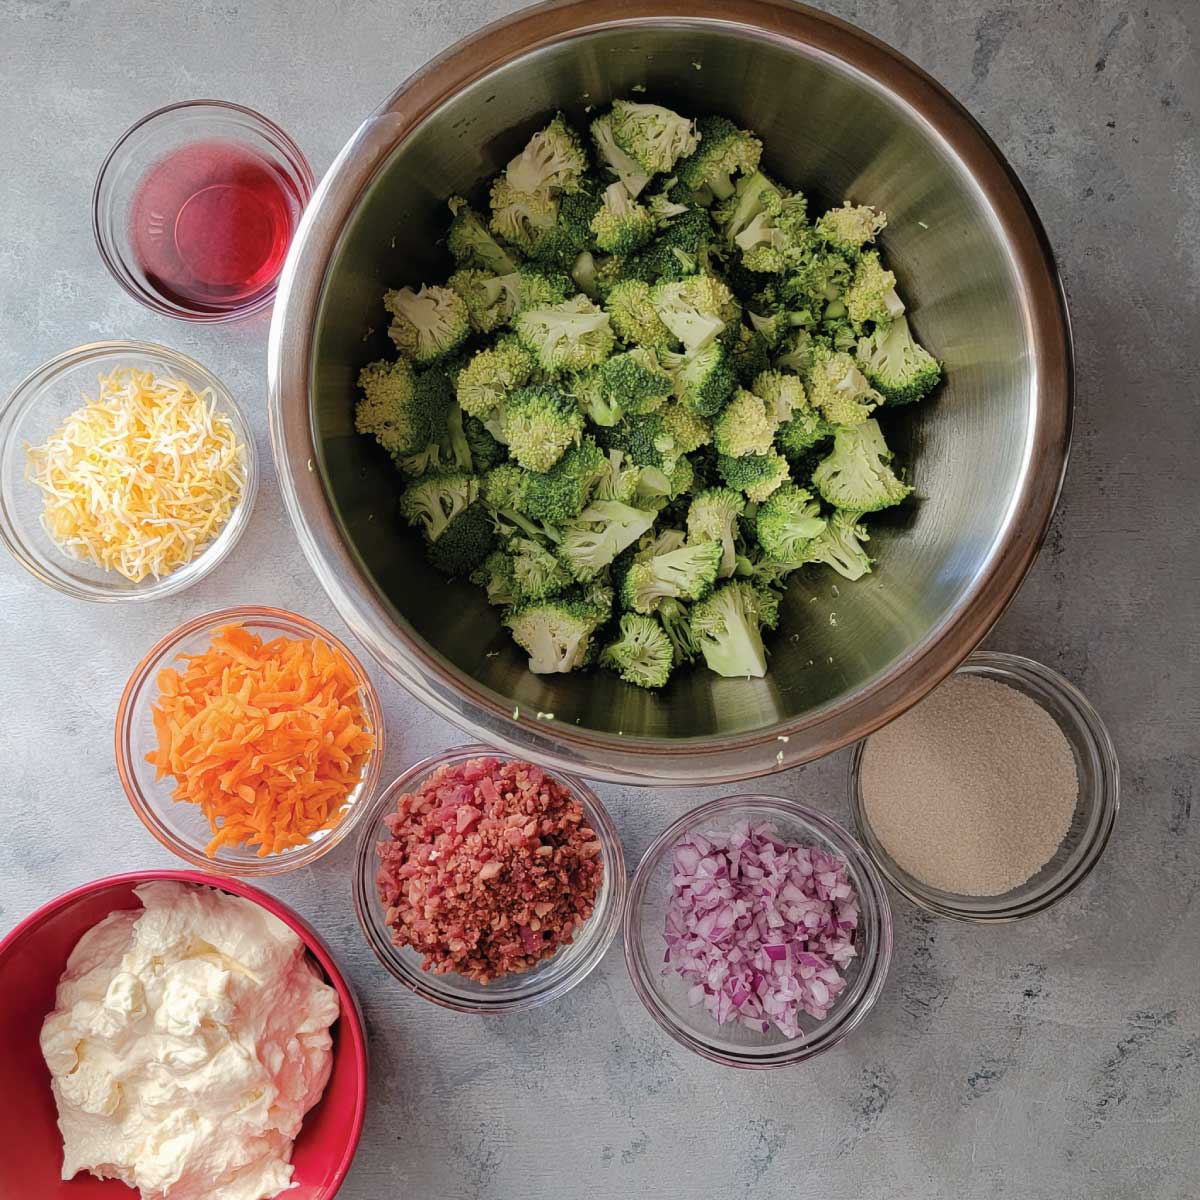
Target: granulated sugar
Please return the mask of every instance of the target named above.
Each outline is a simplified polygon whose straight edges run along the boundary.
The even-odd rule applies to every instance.
[[[864,811],[872,830],[898,865],[929,886],[966,895],[991,896],[1002,894],[1027,881],[1051,859],[1070,827],[1079,789],[1073,752],[1057,722],[1033,700],[1010,686],[977,676],[956,673],[909,712],[868,739],[860,768]]]

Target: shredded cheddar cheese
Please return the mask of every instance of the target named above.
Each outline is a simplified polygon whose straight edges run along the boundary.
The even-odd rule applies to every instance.
[[[193,560],[217,535],[233,513],[245,487],[245,452],[228,417],[217,409],[211,389],[198,393],[185,381],[123,367],[100,379],[98,396],[70,415],[42,447],[27,447],[28,475],[44,496],[43,526],[66,555],[117,572],[133,582],[165,577]]]

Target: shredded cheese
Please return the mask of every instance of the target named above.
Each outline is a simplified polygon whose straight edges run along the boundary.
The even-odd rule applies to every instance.
[[[198,394],[186,381],[121,367],[100,379],[97,398],[88,398],[41,447],[27,447],[27,475],[44,493],[43,527],[64,553],[139,582],[150,576],[162,579],[193,560],[217,535],[233,513],[245,488],[245,452],[228,417],[219,411],[210,388]]]

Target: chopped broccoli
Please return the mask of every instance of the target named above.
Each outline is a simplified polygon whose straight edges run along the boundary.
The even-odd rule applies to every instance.
[[[803,195],[797,193],[774,202],[774,198],[732,237],[740,252],[743,265],[750,271],[777,275],[803,263],[810,252],[812,236],[807,220],[807,203]]]
[[[711,417],[718,413],[731,397],[736,385],[734,367],[724,346],[719,342],[714,342],[690,354],[660,351],[660,362],[671,374],[675,396],[690,410],[703,417]]]
[[[614,425],[626,413],[645,413],[659,408],[670,393],[672,385],[671,378],[660,366],[654,355],[642,346],[616,354],[595,370],[596,394],[588,397],[593,402],[588,412],[599,425]]]
[[[733,574],[736,556],[735,539],[738,520],[745,511],[746,502],[740,492],[724,487],[707,489],[693,496],[687,514],[688,537],[695,542],[713,538],[721,544],[722,552],[718,569],[718,577],[728,577]]]
[[[871,560],[861,544],[869,539],[866,528],[859,523],[861,513],[838,510],[830,518],[824,531],[807,546],[806,561],[827,564],[850,581],[857,580],[871,571]]]
[[[865,376],[886,398],[890,404],[907,404],[921,400],[935,388],[941,377],[941,367],[937,360],[913,339],[906,317],[902,315],[889,323],[879,325],[871,336],[861,339],[857,346],[857,360]]]
[[[516,602],[516,595],[514,577],[514,561],[511,555],[503,549],[494,549],[470,575],[471,582],[484,589],[489,603],[501,607],[506,607]]]
[[[728,487],[745,493],[750,501],[760,502],[766,499],[789,478],[788,464],[784,458],[772,449],[764,455],[747,455],[739,457],[720,456],[718,462],[720,474]]]
[[[408,485],[401,494],[399,504],[400,514],[409,524],[421,527],[429,542],[436,542],[446,530],[450,522],[476,501],[479,491],[478,479],[462,472],[443,472],[426,475]]]
[[[691,632],[691,616],[689,607],[675,598],[664,598],[659,604],[656,614],[672,645],[675,666],[695,661],[701,652]]]
[[[716,539],[695,542],[633,563],[623,582],[620,597],[623,607],[639,613],[649,613],[655,610],[659,601],[666,597],[691,601],[700,600],[710,592],[717,578],[722,555],[722,543]]]
[[[791,484],[784,484],[760,505],[755,516],[755,535],[764,552],[770,559],[785,563],[802,561],[808,543],[824,531],[826,521],[821,517],[819,505],[808,491]]]
[[[752,584],[739,580],[730,580],[717,587],[711,595],[691,608],[691,632],[710,669],[724,677],[763,677],[766,672],[766,658],[760,630],[761,600]]]
[[[913,489],[899,480],[889,465],[892,457],[876,420],[868,420],[858,425],[836,430],[832,451],[813,472],[812,481],[824,500],[833,506],[862,513],[875,511],[902,502]]]
[[[456,387],[456,397],[464,412],[486,423],[494,420],[506,397],[527,383],[534,369],[533,356],[512,336],[498,340],[492,347],[478,351],[459,375]]]
[[[631,196],[637,197],[648,183],[654,172],[644,170],[638,162],[618,145],[613,133],[611,114],[607,114],[592,121],[591,132],[599,154],[606,167],[624,185]]]
[[[594,495],[597,500],[615,500],[627,504],[631,503],[637,491],[642,469],[634,465],[624,465],[624,452],[619,449],[610,449],[596,485]]]
[[[488,557],[495,545],[495,533],[493,523],[482,503],[474,502],[451,518],[429,548],[428,555],[430,563],[441,572],[452,577],[467,577]]]
[[[666,684],[674,663],[674,649],[671,641],[659,622],[652,617],[629,613],[620,618],[619,639],[605,648],[600,659],[603,665],[611,666],[625,682],[649,689],[660,688]]]
[[[894,273],[884,268],[876,251],[867,251],[862,254],[857,263],[852,281],[845,294],[844,302],[849,319],[856,327],[868,322],[883,323],[894,319],[904,313],[904,306],[895,289],[896,279]]]
[[[457,351],[470,333],[467,305],[451,287],[423,286],[416,293],[407,287],[385,293],[384,305],[392,317],[389,335],[400,351],[419,365],[433,362]]]
[[[462,421],[464,439],[471,458],[471,470],[478,472],[486,471],[502,462],[507,456],[507,450],[493,435],[480,420],[472,416],[465,416]]]
[[[605,474],[608,460],[594,440],[585,436],[578,444],[567,449],[560,460],[545,473],[528,472],[523,492],[523,513],[536,520],[556,527],[577,517],[585,507],[596,485]]]
[[[523,150],[508,163],[505,172],[506,181],[515,192],[528,193],[546,190],[570,193],[579,191],[588,166],[587,157],[578,134],[571,128],[560,112],[546,128],[533,135]]]
[[[435,431],[415,392],[415,376],[408,361],[401,359],[394,362],[376,361],[363,368],[357,381],[364,395],[357,402],[355,413],[355,428],[360,433],[372,435],[387,452],[397,457],[423,449],[434,437]]]
[[[661,106],[617,99],[612,105],[611,126],[613,138],[619,148],[637,162],[640,167],[651,175],[671,171],[679,157],[691,154],[699,142],[693,122]]]
[[[846,200],[842,207],[829,210],[815,224],[816,233],[830,246],[852,260],[857,257],[863,246],[874,241],[876,236],[887,224],[887,215],[868,206],[855,206]]]
[[[778,370],[765,370],[754,378],[750,390],[765,401],[768,412],[776,422],[782,423],[791,419],[795,412],[808,408],[806,394],[802,382],[798,376],[792,373]]]
[[[673,342],[672,332],[660,320],[653,299],[650,285],[644,281],[629,280],[617,283],[609,292],[605,300],[605,308],[611,318],[612,327],[623,340],[653,350],[669,349]]]
[[[515,322],[516,331],[521,341],[533,354],[539,366],[545,371],[583,370],[604,361],[612,351],[614,340],[609,314],[596,306],[584,296],[579,295],[563,303],[527,309],[518,315]]]
[[[688,351],[695,352],[715,340],[730,323],[738,319],[739,308],[728,288],[712,275],[700,274],[677,281],[660,282],[651,289],[650,298],[659,319]]]
[[[490,229],[507,242],[529,253],[538,240],[555,226],[558,218],[559,200],[547,191],[521,192],[512,187],[505,176],[498,176],[491,186],[490,196],[491,217]]]
[[[592,223],[601,206],[600,197],[588,189],[562,197],[558,204],[558,211],[554,223],[533,233],[527,252],[541,265],[564,272],[569,271],[580,253],[594,246]]]
[[[734,458],[749,455],[765,455],[771,450],[777,425],[764,399],[740,387],[729,402],[715,419],[713,425],[713,441],[719,453]]]
[[[713,211],[713,219],[720,228],[728,246],[736,246],[737,237],[750,227],[755,218],[765,214],[779,214],[782,210],[784,195],[781,189],[759,170],[740,179],[732,196],[718,204]]]
[[[770,351],[766,339],[750,326],[742,325],[737,332],[737,337],[730,344],[730,359],[737,381],[745,386],[770,366]]]
[[[508,321],[515,311],[518,295],[517,283],[519,276],[515,273],[505,276],[495,276],[481,270],[468,268],[457,271],[450,277],[448,284],[459,296],[465,304],[471,329],[481,333],[489,333]]]
[[[529,655],[529,670],[537,674],[564,673],[576,669],[584,664],[591,648],[591,639],[601,622],[595,607],[582,600],[557,597],[521,606],[511,611],[504,620],[514,639]]]
[[[602,205],[591,220],[590,227],[598,247],[606,252],[626,254],[639,249],[653,236],[655,221],[650,210],[630,195],[624,184],[618,181],[605,189]]]
[[[659,410],[664,433],[672,439],[674,451],[681,455],[687,455],[712,442],[714,437],[713,430],[706,420],[677,400],[667,404]]]
[[[631,258],[626,266],[626,274],[652,282],[677,281],[706,269],[709,259],[709,250],[713,237],[712,223],[707,213],[701,209],[687,209],[685,212],[669,220],[658,233],[650,244]]]
[[[583,582],[591,581],[624,549],[635,542],[652,526],[655,516],[653,512],[640,510],[615,500],[596,500],[580,514],[578,518],[564,527],[559,549],[560,557],[575,578]]]
[[[849,354],[818,345],[813,348],[807,380],[809,399],[831,425],[848,426],[863,423],[883,400],[882,395],[873,389]]]
[[[573,580],[562,564],[551,551],[533,538],[514,536],[507,543],[506,547],[512,559],[512,587],[517,603],[527,603],[560,594],[572,586]]]
[[[582,418],[573,397],[549,385],[536,385],[521,388],[511,394],[502,407],[501,418],[501,432],[511,454],[524,469],[531,471],[548,471],[562,456],[567,447],[578,440],[582,432]]]
[[[485,503],[492,510],[525,514],[526,495],[530,473],[523,470],[514,463],[502,463],[487,471],[481,479],[482,496]]]
[[[517,263],[513,256],[493,238],[482,218],[460,197],[452,197],[448,203],[453,215],[448,234],[447,244],[450,252],[456,263],[463,268],[475,268],[497,275],[505,275],[515,271]]]
[[[696,126],[700,143],[689,155],[678,162],[675,168],[679,183],[693,193],[700,193],[705,189],[718,200],[728,199],[734,192],[733,177],[738,174],[751,174],[757,170],[762,151],[762,143],[753,133],[740,129],[726,118],[719,116],[701,117]]]

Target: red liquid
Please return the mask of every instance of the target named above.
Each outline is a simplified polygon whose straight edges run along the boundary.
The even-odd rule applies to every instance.
[[[212,141],[182,147],[154,165],[139,184],[132,203],[130,229],[131,246],[149,284],[166,299],[189,308],[214,309],[238,307],[275,283],[282,266],[302,202],[290,184],[270,163],[246,147],[232,142]]]

